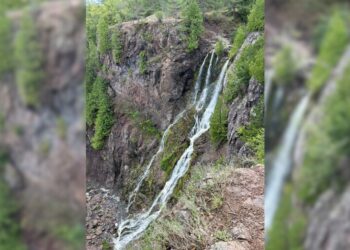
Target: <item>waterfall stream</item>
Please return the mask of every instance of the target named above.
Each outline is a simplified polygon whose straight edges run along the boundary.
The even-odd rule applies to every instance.
[[[174,120],[167,128],[164,132],[162,137],[161,140],[160,145],[157,152],[152,157],[145,170],[143,174],[139,180],[135,188],[131,193],[129,196],[128,200],[128,204],[126,208],[126,212],[128,213],[130,208],[133,204],[135,200],[136,196],[136,195],[140,189],[144,181],[148,176],[153,163],[158,156],[163,152],[165,144],[165,141],[170,130],[183,116],[186,112],[186,108],[185,110],[178,114]]]
[[[196,108],[197,112],[195,115],[195,123],[189,134],[190,145],[188,147],[183,153],[176,164],[170,177],[163,188],[154,200],[152,204],[146,212],[135,215],[133,218],[128,218],[122,221],[118,228],[118,237],[113,239],[116,250],[122,250],[127,244],[141,236],[141,235],[147,228],[159,215],[171,196],[178,182],[186,173],[189,167],[194,149],[195,141],[210,128],[210,119],[213,113],[219,96],[226,79],[226,73],[229,62],[227,60],[222,68],[217,81],[211,81],[213,64],[214,52],[212,53],[205,80],[205,85],[199,97],[202,75],[207,57],[204,60],[199,72],[198,79],[195,86],[195,90],[193,104]],[[151,166],[159,153],[163,150],[166,136],[169,130],[182,116],[186,110],[181,113],[167,129],[164,133],[158,152],[152,157],[144,173],[135,189],[130,195],[128,209],[129,209],[135,198],[135,197],[141,186],[143,181],[149,173]]]
[[[295,108],[291,116],[287,127],[279,144],[280,146],[277,152],[277,154],[272,163],[271,173],[267,181],[265,196],[265,228],[266,232],[270,227],[273,220],[274,215],[278,206],[279,201],[282,191],[284,182],[290,172],[292,165],[292,152],[295,141],[298,134],[298,130],[300,126],[300,124],[308,106],[310,95],[306,95],[300,100],[298,104]]]

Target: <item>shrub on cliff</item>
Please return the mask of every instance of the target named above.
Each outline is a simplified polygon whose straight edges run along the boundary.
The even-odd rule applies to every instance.
[[[264,41],[263,37],[260,37],[255,43],[244,48],[240,56],[236,61],[234,69],[230,69],[228,73],[228,80],[227,85],[224,91],[224,98],[226,103],[232,102],[235,98],[244,94],[248,85],[250,78],[253,77],[263,84],[264,78],[264,59],[263,55]]]
[[[105,139],[109,134],[112,126],[114,122],[113,118],[113,114],[112,107],[107,91],[107,87],[106,83],[102,78],[97,78],[90,96],[88,96],[87,115],[87,123],[94,126],[94,135],[91,141],[91,144],[94,149],[100,149],[103,147]]]
[[[248,17],[248,21],[247,26],[249,32],[258,31],[263,31],[264,29],[265,20],[264,15],[264,11],[265,1],[263,0],[256,0],[255,4],[254,4]]]
[[[233,42],[229,55],[230,58],[233,58],[239,50],[244,42],[247,34],[246,26],[244,25],[240,25],[237,29],[235,33]]]
[[[218,144],[227,140],[227,136],[228,116],[228,110],[223,101],[223,98],[220,96],[217,103],[213,114],[210,121],[210,131],[211,141],[216,144]]]
[[[335,92],[328,99],[325,106],[323,118],[318,125],[309,128],[309,134],[306,149],[303,167],[299,176],[298,183],[299,196],[304,202],[312,204],[320,195],[334,183],[338,185],[346,182],[349,177],[347,174],[341,174],[347,172],[345,166],[341,167],[341,159],[350,154],[350,126],[349,122],[350,116],[350,112],[349,108],[350,102],[350,91],[349,87],[350,75],[350,63],[345,70],[345,73],[338,83]],[[312,180],[308,177],[312,175]]]
[[[258,102],[251,111],[250,120],[249,124],[245,126],[239,127],[238,134],[241,141],[245,142],[250,149],[253,153],[256,159],[260,163],[264,164],[265,149],[264,144],[265,146],[264,115],[264,98],[261,96]]]
[[[232,3],[231,3],[234,15],[237,16],[240,21],[245,22],[247,21],[247,17],[250,11],[253,1],[254,0],[232,0]]]
[[[122,47],[121,36],[120,32],[116,30],[117,31],[114,31],[111,38],[112,45],[112,53],[113,59],[115,62],[116,63],[120,63],[121,58],[122,54]]]
[[[297,69],[296,66],[296,62],[293,56],[292,50],[291,48],[286,46],[281,49],[276,56],[276,57],[274,61],[275,74],[274,79],[277,84],[286,85],[292,83],[295,78]]]
[[[4,10],[0,10],[0,59],[1,57],[0,64],[0,74],[4,73],[12,69],[13,65],[12,54],[12,49],[10,45],[11,43],[11,25],[9,21],[5,15]]]
[[[103,14],[99,19],[97,26],[97,45],[100,55],[104,55],[105,54],[110,50],[111,46],[109,33],[108,26],[108,21],[107,19]]]
[[[196,49],[198,48],[198,43],[200,36],[204,30],[203,23],[203,16],[199,5],[197,1],[198,0],[186,0],[182,10],[183,24],[183,28],[187,36],[188,50],[191,52]]]
[[[42,52],[38,41],[37,34],[33,18],[29,12],[24,12],[21,21],[20,29],[18,32],[15,43],[16,72],[16,81],[20,97],[25,104],[31,106],[37,106],[39,103],[39,96],[40,84],[43,79],[42,64]]]
[[[256,79],[259,83],[264,83],[264,69],[265,71],[264,62],[264,46],[260,46],[257,50],[249,63],[249,69],[250,75]]]
[[[94,42],[92,42],[94,41],[88,42],[87,52],[86,63],[86,72],[85,76],[86,88],[86,93],[90,93],[94,82],[97,76],[97,73],[100,67],[100,64],[98,56],[97,48]]]
[[[328,79],[334,67],[337,63],[349,41],[349,33],[347,28],[347,24],[343,16],[339,12],[335,12],[330,20],[326,33],[320,47],[320,51],[316,61],[316,63],[311,73],[311,77],[307,83],[308,86],[311,91],[318,91]]]
[[[3,178],[4,174],[4,167],[8,159],[7,154],[0,149],[0,202],[1,206],[0,213],[0,228],[3,230],[0,230],[0,249],[24,250],[25,249],[23,245],[20,240],[20,231],[18,222],[15,218],[18,211],[18,207],[13,198],[10,192],[10,190]]]
[[[215,52],[217,56],[218,54],[219,58],[224,52],[224,48],[225,50],[222,40],[218,40],[220,41],[217,41],[215,47]]]

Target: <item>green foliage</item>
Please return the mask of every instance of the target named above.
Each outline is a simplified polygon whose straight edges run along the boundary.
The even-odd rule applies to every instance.
[[[39,102],[39,96],[40,84],[43,80],[42,63],[42,52],[40,46],[38,42],[37,33],[33,19],[29,12],[24,12],[21,21],[20,29],[18,32],[15,43],[16,72],[16,81],[19,93],[20,96],[25,105],[32,106],[38,106]]]
[[[106,240],[103,240],[102,245],[102,250],[112,250],[113,248],[110,243]]]
[[[230,58],[233,58],[239,50],[244,42],[247,34],[247,30],[245,25],[240,25],[236,31],[235,34],[233,42],[229,55]]]
[[[292,50],[289,46],[284,46],[278,53],[275,58],[274,63],[275,74],[274,79],[277,84],[286,85],[291,84],[295,78],[296,72],[297,71],[295,58],[293,56]]]
[[[0,58],[2,58],[0,61],[0,74],[2,74],[12,69],[13,65],[12,47],[10,46],[11,42],[11,24],[10,22],[3,12],[0,11]]]
[[[260,97],[259,101],[255,107],[251,111],[250,121],[249,125],[245,126],[239,128],[238,133],[239,137],[243,142],[247,143],[248,147],[252,150],[255,156],[256,160],[260,163],[264,163],[265,150],[264,146],[265,144],[264,121],[264,98]]]
[[[134,125],[138,127],[144,134],[151,137],[155,137],[160,138],[161,136],[161,134],[157,128],[152,120],[145,117],[141,115],[141,113],[137,111],[132,111],[134,112],[129,112],[129,115],[133,121]]]
[[[165,141],[165,146],[161,157],[161,161],[160,166],[162,170],[166,172],[167,175],[169,175],[173,169],[173,168],[180,157],[189,144],[189,141],[187,137],[188,133],[194,122],[193,116],[193,112],[188,112],[175,126],[171,128],[169,132]]]
[[[107,91],[107,87],[106,82],[99,78],[98,77],[95,83],[97,85],[98,105],[96,117],[95,122],[95,132],[91,144],[94,149],[100,149],[103,147],[105,139],[109,134],[112,126],[114,122],[112,109],[110,100]]]
[[[309,89],[314,92],[318,91],[324,84],[330,76],[333,68],[337,63],[345,48],[349,41],[349,35],[346,22],[343,17],[339,12],[335,12],[331,18],[325,35],[320,47],[320,51],[316,61],[316,63],[311,73],[311,77],[307,83]]]
[[[219,194],[220,195],[216,194],[213,194],[213,196],[211,200],[211,209],[214,210],[215,210],[223,206],[224,202],[224,200],[223,196]]]
[[[112,35],[111,39],[112,45],[112,53],[113,59],[116,63],[120,63],[122,55],[122,50],[123,48],[121,40],[121,35],[119,31],[115,30]]]
[[[155,15],[160,23],[161,22],[162,22],[164,15],[165,14],[161,11],[157,11],[156,10]]]
[[[224,46],[222,40],[218,40],[220,41],[217,41],[215,47],[215,51],[216,55],[220,57],[224,52]]]
[[[219,230],[217,231],[216,231],[214,235],[217,240],[222,241],[229,241],[231,237],[228,231],[224,230]]]
[[[92,86],[97,76],[97,72],[100,67],[100,64],[98,56],[97,48],[94,42],[89,42],[88,44],[86,60],[86,71],[85,76],[86,88],[86,92],[89,93],[91,92]]]
[[[224,91],[224,99],[226,103],[232,102],[235,98],[239,96],[243,96],[246,91],[249,81],[253,75],[258,81],[262,80],[262,84],[264,79],[263,54],[264,40],[261,36],[254,44],[246,47],[243,50],[240,57],[236,60],[235,67],[233,70],[229,70],[228,75],[228,80],[227,85]]]
[[[252,4],[253,4],[254,0],[232,0],[232,7],[234,16],[237,16],[240,21],[245,22],[247,21],[247,17],[250,12]]]
[[[341,154],[350,155],[350,109],[349,111],[350,103],[350,91],[349,87],[350,79],[350,63],[346,68],[342,77],[337,83],[337,87],[334,94],[330,97],[326,104],[325,113],[328,114],[324,116],[325,131],[329,136],[331,140],[335,142],[339,142],[341,145],[339,153]]]
[[[188,45],[188,49],[190,53],[191,52],[198,48],[198,45],[199,39],[201,35],[204,30],[203,23],[203,16],[199,5],[197,1],[198,0],[187,0],[185,5],[184,6],[182,11],[183,25],[184,32],[188,35],[187,41]]]
[[[307,224],[307,221],[305,215],[301,210],[301,209],[292,204],[292,187],[289,185],[287,185],[284,190],[281,200],[272,225],[270,231],[268,232],[269,238],[266,245],[266,250],[277,250],[284,249],[303,250],[303,240]]]
[[[265,20],[264,13],[265,1],[263,0],[256,0],[255,4],[254,4],[248,17],[248,19],[247,28],[249,32],[258,31],[262,31],[264,30]]]
[[[84,237],[84,233],[85,233],[84,229],[81,224],[71,225],[65,225],[67,224],[59,226],[54,230],[54,235],[65,242],[67,244],[65,249],[69,250],[82,249],[82,240]]]
[[[6,120],[5,115],[4,113],[0,111],[0,133],[4,131],[6,124]]]
[[[58,117],[56,120],[56,131],[58,135],[61,139],[65,139],[67,134],[67,124],[65,120],[64,121],[63,117]]]
[[[249,63],[249,71],[250,75],[256,79],[259,83],[264,83],[264,69],[265,71],[264,62],[264,58],[265,60],[264,53],[264,47],[262,46],[260,47],[259,47],[252,59]]]
[[[4,151],[0,149],[0,228],[3,230],[0,230],[0,249],[23,250],[25,249],[21,241],[21,238],[19,224],[16,218],[18,211],[18,206],[13,198],[9,188],[3,178],[4,172],[4,167],[8,160],[8,155]]]
[[[139,60],[138,62],[139,66],[139,70],[141,74],[145,74],[147,71],[148,66],[147,64],[147,60],[146,51],[141,51],[139,55]]]
[[[88,94],[87,92],[86,103],[86,121],[89,126],[93,126],[96,118],[97,113],[99,106],[99,102],[101,83],[99,82],[103,81],[99,78],[98,77],[92,85],[92,88],[90,92]]]
[[[303,164],[298,179],[298,194],[300,199],[307,203],[313,204],[316,199],[327,189],[334,183],[340,185],[347,180],[348,176],[339,174],[342,169],[339,160],[344,156],[350,153],[349,147],[350,143],[350,127],[349,123],[350,113],[349,108],[350,98],[350,91],[348,85],[350,78],[350,66],[349,64],[342,79],[338,82],[336,92],[326,101],[325,113],[322,120],[318,125],[309,127],[308,133],[309,135]],[[308,178],[312,174],[312,179]]]
[[[210,131],[211,141],[216,144],[222,143],[223,142],[227,140],[227,136],[228,116],[228,109],[223,102],[223,98],[220,96],[217,103],[213,114],[210,121]]]
[[[106,16],[103,15],[99,17],[99,20],[97,26],[97,42],[98,52],[102,55],[106,54],[111,48],[111,44],[110,39],[108,27],[108,21],[106,17]]]

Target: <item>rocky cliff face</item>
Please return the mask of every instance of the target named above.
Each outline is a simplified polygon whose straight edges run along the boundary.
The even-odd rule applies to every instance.
[[[67,247],[59,240],[55,239],[53,231],[67,224],[82,223],[83,216],[79,216],[85,205],[84,193],[85,181],[84,175],[85,163],[85,157],[84,122],[82,118],[83,108],[84,48],[82,44],[84,37],[84,28],[82,24],[83,10],[81,1],[55,1],[40,5],[32,12],[38,36],[38,42],[43,54],[43,69],[44,77],[39,90],[39,106],[35,109],[26,107],[21,101],[16,86],[16,80],[13,74],[8,74],[0,80],[0,96],[1,104],[0,111],[5,117],[4,129],[0,136],[0,146],[6,151],[10,158],[5,170],[5,176],[11,187],[15,189],[21,208],[21,222],[24,232],[24,237],[29,249],[62,249]],[[20,28],[19,21],[24,12],[18,11],[9,14],[16,31]]]
[[[138,166],[145,165],[155,151],[160,137],[147,135],[139,125],[146,120],[150,120],[159,132],[163,131],[180,111],[185,108],[193,88],[197,70],[205,57],[213,48],[218,37],[223,35],[222,31],[216,32],[215,27],[210,21],[206,21],[207,30],[199,42],[199,49],[192,53],[188,52],[184,36],[180,29],[179,20],[171,18],[165,19],[160,22],[153,15],[147,19],[127,22],[110,28],[111,32],[120,31],[123,46],[121,63],[114,63],[111,53],[103,57],[103,66],[106,70],[100,73],[109,81],[109,92],[113,99],[116,122],[113,127],[103,150],[97,152],[88,145],[87,154],[88,158],[87,175],[90,183],[99,184],[108,187],[125,187],[130,186],[130,182],[135,181],[142,171]],[[146,70],[141,70],[140,65],[142,60]],[[88,130],[88,139],[93,131]],[[139,118],[135,119],[135,114],[139,112]],[[228,30],[223,34],[228,36]]]

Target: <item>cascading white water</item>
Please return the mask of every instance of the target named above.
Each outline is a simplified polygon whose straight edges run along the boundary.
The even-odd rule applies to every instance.
[[[146,179],[150,172],[150,170],[154,162],[161,153],[163,152],[164,148],[165,141],[170,130],[182,117],[186,112],[187,111],[186,109],[177,115],[173,122],[167,128],[164,132],[162,137],[161,140],[158,150],[155,155],[153,155],[145,170],[143,174],[140,178],[135,188],[131,193],[129,196],[128,200],[128,204],[126,208],[126,212],[128,213],[135,200],[136,196],[136,195],[140,189],[145,179]],[[193,99],[193,103],[195,103],[197,99],[199,91],[200,91],[203,74],[205,65],[209,54],[207,54],[200,68],[199,72],[198,77],[195,84]],[[206,85],[208,81],[209,81],[211,72],[211,66],[214,54],[214,52],[211,53],[210,65],[207,72],[206,81]]]
[[[144,213],[137,215],[133,218],[122,221],[118,229],[118,238],[114,239],[115,249],[118,250],[122,249],[130,242],[138,238],[141,234],[159,215],[168,200],[171,196],[180,178],[184,176],[189,167],[194,147],[194,142],[210,128],[210,119],[213,113],[220,93],[222,89],[223,83],[226,78],[225,76],[229,61],[227,61],[224,65],[220,73],[219,78],[216,82],[212,83],[214,86],[210,101],[206,107],[204,112],[198,112],[196,115],[196,122],[190,133],[190,145],[184,152],[176,164],[170,178],[166,183],[164,187],[154,200],[150,208]],[[200,98],[196,104],[201,101],[202,98]],[[207,76],[212,73],[208,72]]]
[[[267,107],[267,106],[270,96],[272,85],[272,80],[274,76],[274,71],[271,69],[270,69],[265,72],[265,87],[264,91],[265,101],[265,111]]]
[[[197,99],[199,91],[200,91],[201,84],[202,80],[202,76],[205,65],[209,54],[207,54],[200,68],[197,79],[195,85],[194,93],[193,98],[193,103],[195,103]]]
[[[211,55],[211,57],[207,73],[204,87],[202,91],[202,93],[200,97],[199,101],[197,101],[196,108],[197,111],[202,110],[206,102],[207,96],[209,89],[210,82],[212,70],[214,54],[214,50]]]
[[[126,212],[128,213],[130,208],[134,202],[136,197],[136,195],[140,189],[144,181],[147,177],[153,164],[153,163],[158,156],[163,152],[165,144],[165,141],[170,130],[182,117],[186,112],[186,108],[185,110],[178,114],[174,120],[167,128],[164,132],[162,137],[161,140],[158,150],[155,155],[153,155],[145,170],[143,174],[139,180],[135,188],[131,193],[129,196],[128,200],[128,204],[126,208]]]
[[[306,94],[300,101],[293,112],[290,119],[287,127],[279,144],[280,148],[278,149],[277,154],[275,158],[272,162],[271,173],[267,180],[267,183],[265,195],[265,228],[267,232],[270,227],[279,202],[285,180],[290,172],[292,164],[292,152],[295,141],[298,134],[298,130],[309,103],[310,96]]]

